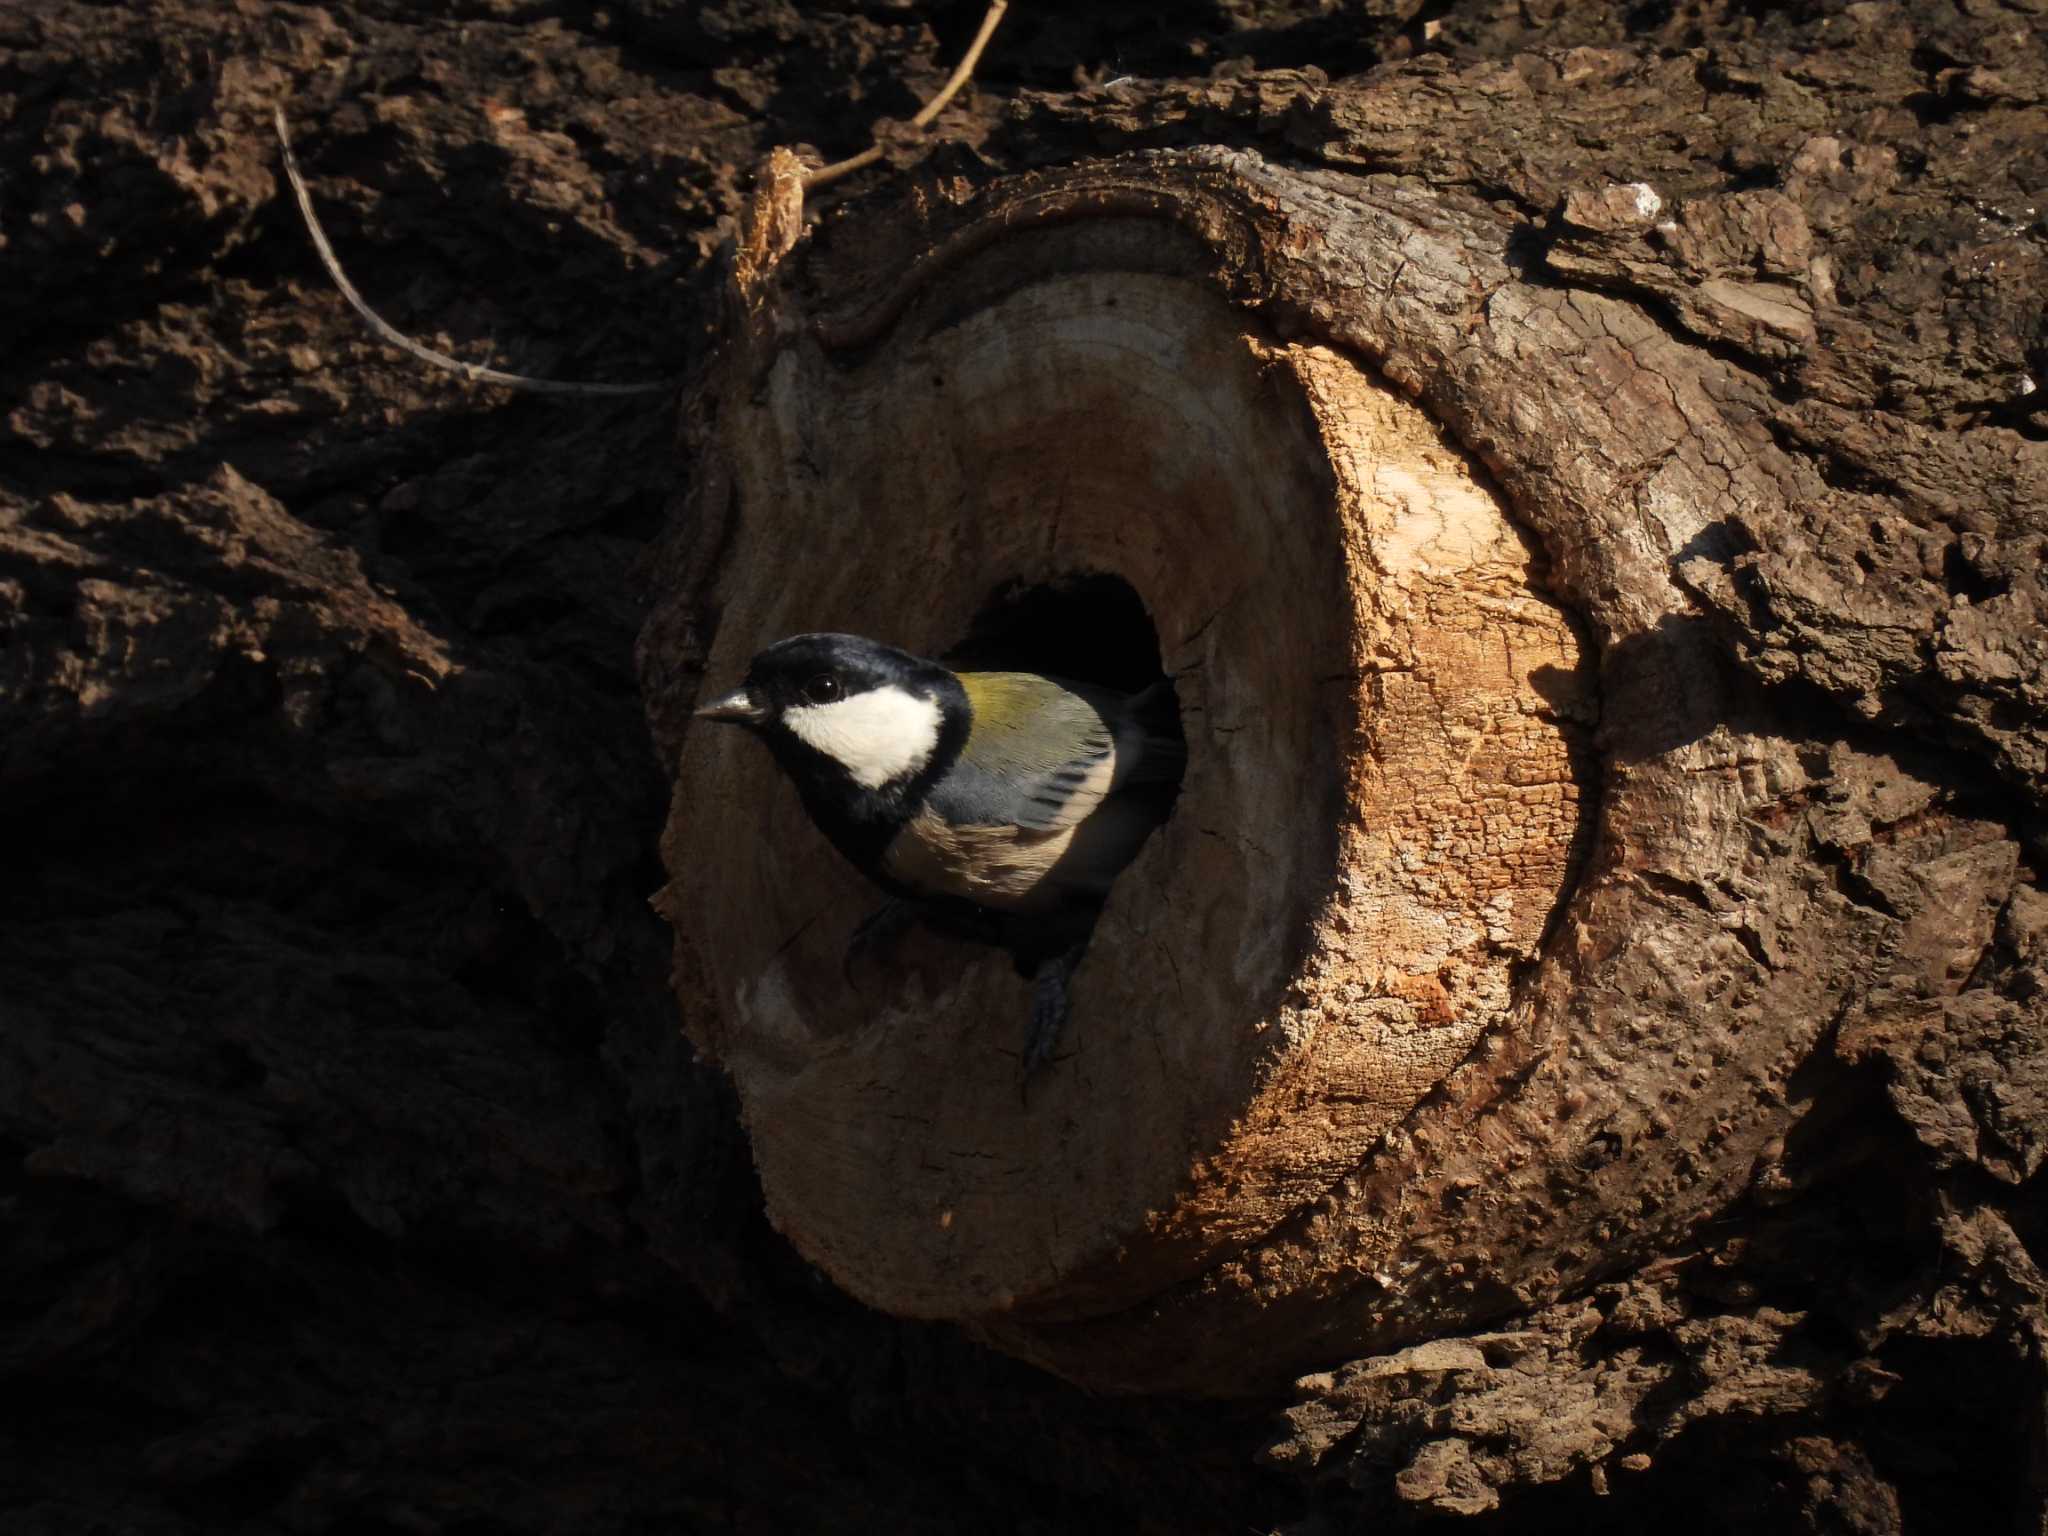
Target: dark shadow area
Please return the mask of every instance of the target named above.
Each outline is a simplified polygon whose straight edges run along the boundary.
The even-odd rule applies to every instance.
[[[1602,712],[1598,737],[1601,748],[1626,763],[1640,763],[1700,740],[1729,718],[1728,674],[1712,624],[1705,618],[1674,614],[1610,647],[1600,665]]]
[[[1041,585],[1009,584],[992,594],[970,625],[968,635],[944,657],[955,670],[1028,670],[1134,694],[1161,684],[1173,689],[1163,667],[1156,629],[1136,591],[1125,581],[1113,575],[1075,573]]]

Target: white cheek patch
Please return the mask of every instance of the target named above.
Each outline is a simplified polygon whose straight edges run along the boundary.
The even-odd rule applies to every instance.
[[[917,697],[893,686],[887,686],[824,704],[792,706],[784,711],[781,722],[804,744],[841,764],[858,785],[873,790],[923,768],[930,760],[941,731],[941,712],[935,700]]]

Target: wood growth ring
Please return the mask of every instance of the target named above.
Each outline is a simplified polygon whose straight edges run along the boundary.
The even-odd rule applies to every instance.
[[[786,324],[719,404],[700,518],[727,515],[716,554],[702,554],[696,603],[719,616],[703,670],[725,680],[761,645],[793,631],[840,628],[943,657],[1006,611],[1008,659],[1135,686],[1162,668],[1175,684],[1191,758],[1174,813],[1119,881],[1076,984],[1074,1016],[1059,1058],[1022,1104],[1017,1079],[1028,993],[1000,953],[921,935],[882,973],[840,973],[847,937],[878,897],[833,855],[755,744],[727,732],[686,735],[664,847],[686,1018],[738,1084],[771,1218],[803,1252],[856,1297],[894,1313],[959,1320],[1017,1343],[1034,1328],[1120,1314],[1216,1267],[1325,1194],[1515,1006],[1515,972],[1531,961],[1569,880],[1579,834],[1589,686],[1572,622],[1544,593],[1540,558],[1481,474],[1420,409],[1343,351],[1275,337],[1209,279],[1188,235],[1167,219],[1118,214],[1001,234],[935,271],[857,350],[828,347],[818,326]],[[1106,1360],[1097,1380],[1143,1385]]]

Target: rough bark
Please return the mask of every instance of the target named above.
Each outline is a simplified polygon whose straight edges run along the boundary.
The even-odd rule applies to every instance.
[[[920,274],[881,335],[863,314],[816,316],[817,341],[789,300],[760,299],[755,323],[792,341],[733,348],[712,454],[643,649],[653,661],[709,607],[720,616],[708,670],[737,677],[760,644],[808,625],[874,634],[938,655],[957,649],[1131,689],[1171,677],[1191,755],[1172,818],[1118,888],[1091,944],[1061,1057],[1023,1094],[1018,1070],[1029,992],[1000,952],[938,941],[898,956],[883,983],[848,986],[840,956],[874,892],[833,860],[753,743],[700,729],[684,739],[665,851],[674,879],[663,905],[678,931],[686,1022],[737,1080],[772,1220],[832,1276],[875,1307],[1007,1330],[1025,1320],[1121,1312],[1242,1252],[1349,1171],[1513,1007],[1514,971],[1531,962],[1564,887],[1582,811],[1573,770],[1592,715],[1571,623],[1531,585],[1531,552],[1473,468],[1415,408],[1331,348],[1272,342],[1201,280],[1205,254],[1168,219],[1132,215],[1131,200],[1168,198],[1175,167],[1145,163],[998,192],[936,253],[857,272],[846,284],[861,310],[893,271]],[[1175,1333],[1176,1385],[1243,1391],[1239,1370],[1203,1375],[1201,1341],[1239,1331],[1235,1318]],[[1097,1386],[1161,1385],[1096,1343],[1066,1370]],[[1135,597],[1127,636],[1096,591],[1112,579]],[[832,548],[853,515],[860,531],[833,559],[792,556]],[[1291,1363],[1269,1350],[1265,1385]]]
[[[1000,175],[1155,148],[1225,201],[1259,187],[1252,228],[1362,222],[1370,235],[1313,253],[1254,245],[1215,271],[1280,345],[1326,345],[1381,371],[1490,474],[1594,648],[1601,701],[1596,839],[1515,1012],[1323,1200],[1164,1301],[1160,1316],[1242,1316],[1246,1368],[1295,1353],[1334,1317],[1317,1375],[1250,1407],[1090,1398],[933,1325],[893,1322],[840,1300],[766,1231],[727,1091],[678,1034],[653,856],[668,788],[630,668],[647,544],[704,466],[673,454],[672,407],[513,402],[418,373],[365,342],[310,261],[262,125],[284,89],[345,259],[400,324],[530,371],[618,378],[689,368],[713,317],[712,255],[750,167],[778,142],[858,149],[852,124],[909,113],[980,12],[486,4],[447,17],[162,4],[38,5],[0,15],[1,263],[6,928],[0,931],[0,1131],[7,1167],[5,1507],[10,1529],[631,1529],[653,1524],[1342,1529],[1393,1515],[1476,1528],[1817,1528],[2035,1527],[2042,1518],[2043,805],[2048,69],[2038,6],[1930,5],[1265,7],[1157,22],[1152,11],[1017,9],[935,150],[816,209],[849,263],[930,234],[892,211],[914,193],[943,221]],[[687,693],[723,630],[709,613],[665,652],[648,703]],[[1011,1344],[1074,1358],[1102,1322]],[[1387,240],[1420,242],[1426,259],[1389,271]]]

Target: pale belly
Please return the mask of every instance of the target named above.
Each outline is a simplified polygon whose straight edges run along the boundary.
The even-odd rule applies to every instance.
[[[883,862],[888,875],[922,893],[960,898],[997,910],[1026,911],[1059,904],[1061,882],[1047,878],[1054,865],[1065,855],[1074,836],[1075,827],[1042,832],[1007,826],[953,826],[927,809],[906,825],[887,848]]]

